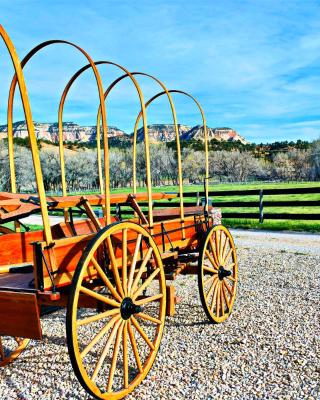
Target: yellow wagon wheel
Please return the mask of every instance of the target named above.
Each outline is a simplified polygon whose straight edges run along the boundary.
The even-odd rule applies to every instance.
[[[228,229],[221,225],[215,225],[208,233],[200,251],[199,257],[198,274],[198,283],[201,301],[207,316],[212,323],[220,323],[226,320],[231,313],[236,296],[238,276],[238,266],[236,252],[232,236]]]
[[[21,353],[27,346],[30,340],[31,339],[27,339],[16,337],[8,337],[4,338],[0,336],[0,367],[3,367],[13,362]],[[9,228],[0,225],[0,236],[5,234],[14,233],[14,231]]]
[[[126,221],[111,224],[100,231],[88,245],[80,260],[73,279],[69,299],[66,322],[68,350],[74,371],[82,386],[93,396],[98,399],[121,399],[133,390],[147,375],[154,361],[159,348],[164,326],[166,302],[165,277],[161,257],[156,244],[150,234],[142,226]],[[93,305],[89,306],[90,300]]]

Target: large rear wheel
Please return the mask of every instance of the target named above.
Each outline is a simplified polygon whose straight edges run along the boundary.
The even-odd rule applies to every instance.
[[[142,226],[126,221],[111,224],[100,231],[87,247],[78,265],[73,278],[67,313],[67,342],[72,365],[76,375],[85,390],[98,399],[121,399],[133,390],[145,378],[153,363],[159,348],[164,326],[166,302],[165,277],[161,257],[156,244],[150,234]]]

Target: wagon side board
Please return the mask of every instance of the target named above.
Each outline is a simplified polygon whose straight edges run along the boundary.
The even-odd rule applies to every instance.
[[[42,339],[42,332],[40,322],[39,308],[37,302],[37,297],[35,293],[25,293],[9,291],[0,291],[0,336],[11,336],[35,339]]]

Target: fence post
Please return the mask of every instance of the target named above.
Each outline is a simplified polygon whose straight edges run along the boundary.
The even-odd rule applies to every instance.
[[[201,205],[200,204],[200,199],[201,201],[200,196],[200,192],[197,192],[197,206]]]
[[[260,189],[259,196],[259,223],[263,223],[264,219],[263,210],[263,189]]]

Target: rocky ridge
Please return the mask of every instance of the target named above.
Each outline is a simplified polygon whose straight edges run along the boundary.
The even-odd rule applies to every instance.
[[[88,143],[93,142],[96,138],[96,126],[81,126],[73,122],[65,122],[63,125],[64,137],[64,141],[76,143]],[[151,142],[169,142],[175,140],[174,124],[154,124],[148,125],[149,137]],[[207,127],[209,140],[214,139],[221,141],[239,141],[244,144],[249,143],[234,130],[230,128],[213,128]],[[44,123],[34,122],[36,135],[38,139],[46,140],[52,142],[58,142],[58,123]],[[187,141],[192,140],[204,140],[204,135],[203,126],[198,125],[193,127],[179,124],[179,130],[180,138]],[[25,121],[21,121],[13,123],[14,137],[23,139],[28,137],[27,127]],[[122,130],[114,126],[109,126],[109,137],[130,140],[132,139],[133,134],[129,135]],[[0,139],[7,137],[7,125],[0,125]],[[138,141],[143,141],[143,127],[137,131]]]

